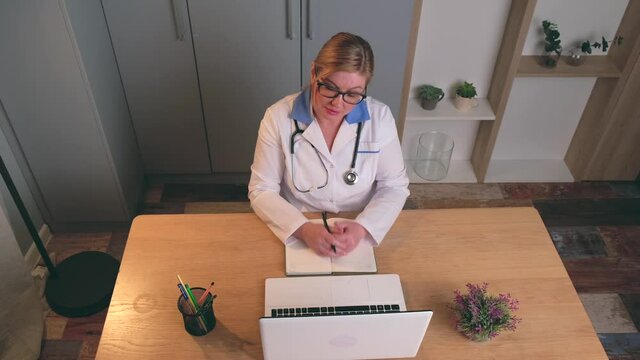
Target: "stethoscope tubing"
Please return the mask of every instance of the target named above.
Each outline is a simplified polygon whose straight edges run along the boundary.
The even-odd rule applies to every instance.
[[[310,143],[322,165],[324,169],[326,177],[325,183],[321,186],[317,187],[313,187],[308,190],[300,190],[295,183],[294,163],[293,159],[295,155],[294,145],[295,143],[295,136],[299,134],[303,134],[305,130],[301,129],[297,120],[293,119],[295,127],[295,129],[290,138],[290,149],[292,173],[292,183],[297,191],[304,193],[307,193],[325,187],[328,183],[328,171],[320,156],[319,152],[314,145]],[[363,123],[359,122],[358,124],[355,143],[350,168],[343,176],[344,182],[348,185],[354,185],[358,180],[358,175],[355,169]]]
[[[343,176],[344,182],[348,185],[352,185],[356,184],[359,178],[357,172],[355,171],[355,167],[356,163],[360,140],[361,133],[363,122],[359,122],[358,125],[356,137],[356,141],[354,146],[354,150],[351,163],[350,170],[346,172]]]

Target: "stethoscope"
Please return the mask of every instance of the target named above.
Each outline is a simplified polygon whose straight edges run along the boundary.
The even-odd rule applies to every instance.
[[[313,144],[309,142],[316,153],[316,155],[321,163],[325,173],[325,181],[323,185],[316,187],[312,187],[307,190],[303,190],[297,187],[295,183],[295,172],[293,164],[295,136],[303,133],[305,131],[299,128],[298,121],[294,119],[295,129],[291,136],[290,141],[291,164],[292,172],[292,183],[297,191],[304,193],[306,193],[323,188],[328,184],[328,171],[320,156],[319,152]],[[353,185],[357,183],[359,179],[359,177],[355,169],[362,127],[363,123],[359,122],[358,124],[352,159],[349,170],[343,174],[343,180],[348,185]]]

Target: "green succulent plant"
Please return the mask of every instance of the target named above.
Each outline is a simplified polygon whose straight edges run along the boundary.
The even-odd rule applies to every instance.
[[[438,87],[430,85],[423,85],[418,88],[418,95],[420,99],[433,100],[440,100],[444,93],[442,89]]]
[[[474,98],[477,94],[477,92],[475,86],[471,83],[465,81],[464,83],[459,86],[456,90],[456,94],[460,96],[460,97],[469,98],[469,99]]]
[[[606,40],[603,35],[601,42],[592,42],[588,40],[583,42],[581,45],[581,51],[587,54],[591,54],[593,48],[601,48],[602,52],[606,52],[609,47],[615,45],[621,45],[623,40],[623,36],[617,36],[610,40]]]
[[[561,45],[560,34],[557,27],[557,24],[547,20],[542,21],[543,30],[545,37],[545,51],[549,53],[553,52],[560,55],[562,49]]]

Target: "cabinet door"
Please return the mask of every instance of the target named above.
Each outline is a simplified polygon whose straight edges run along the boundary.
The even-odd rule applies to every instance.
[[[213,173],[250,172],[259,124],[267,107],[279,99],[300,89],[300,3],[294,0],[272,1],[238,0],[234,1],[210,0],[189,0],[189,10],[201,89],[212,163]]]
[[[47,210],[52,217],[50,225],[55,229],[57,224],[89,222],[118,222],[129,221],[132,216],[127,207],[121,184],[116,180],[119,174],[108,147],[108,139],[96,107],[97,96],[108,96],[105,91],[99,95],[92,94],[87,77],[87,69],[77,56],[78,45],[72,32],[64,4],[56,1],[14,0],[0,2],[0,103],[0,109],[7,118],[26,160],[37,186],[36,191],[42,196]],[[109,42],[104,38],[106,44],[95,42],[96,48],[101,48]]]
[[[188,21],[186,0],[159,1],[155,0],[102,0],[103,5],[119,67],[146,173],[210,173],[209,157],[195,62]]]
[[[411,24],[414,0],[302,0],[302,30],[303,34],[302,47],[302,77],[305,84],[309,81],[310,65],[322,45],[335,33],[343,31],[354,33],[364,38],[371,44],[374,54],[374,77],[368,89],[368,94],[388,105],[397,119],[399,113]]]

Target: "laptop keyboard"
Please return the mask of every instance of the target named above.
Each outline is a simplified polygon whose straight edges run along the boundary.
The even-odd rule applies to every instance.
[[[399,312],[400,308],[398,304],[387,304],[383,305],[367,305],[347,306],[325,307],[286,308],[271,309],[271,317],[293,317],[316,316],[339,315],[345,315],[368,314],[378,313]]]

